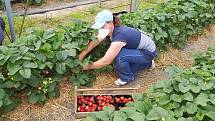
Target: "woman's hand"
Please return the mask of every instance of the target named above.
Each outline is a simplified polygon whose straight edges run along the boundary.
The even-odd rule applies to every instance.
[[[86,51],[82,51],[79,55],[79,60],[82,61],[86,55]]]
[[[94,41],[91,41],[88,45],[87,49],[83,51],[79,54],[79,60],[82,61],[86,55],[90,52],[91,52],[91,50],[97,46],[100,42],[95,43]]]
[[[84,68],[83,66],[83,71],[85,71],[89,70],[90,63],[88,66],[87,64]]]

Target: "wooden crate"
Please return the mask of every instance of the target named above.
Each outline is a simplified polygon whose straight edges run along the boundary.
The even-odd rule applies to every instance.
[[[95,113],[97,112],[78,112],[77,109],[78,105],[76,104],[78,103],[77,100],[77,96],[81,96],[81,95],[85,96],[89,96],[106,95],[110,95],[114,96],[121,95],[131,95],[131,97],[134,93],[138,93],[139,89],[140,88],[115,88],[99,89],[78,89],[76,85],[74,92],[74,104],[75,102],[74,110],[76,119],[84,118],[88,116],[90,114]]]

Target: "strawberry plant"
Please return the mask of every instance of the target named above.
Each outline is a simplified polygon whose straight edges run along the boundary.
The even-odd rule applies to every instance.
[[[189,0],[172,0],[174,1],[169,1],[160,5],[156,8],[138,11],[128,14],[126,14],[121,17],[122,21],[123,24],[131,27],[138,28],[148,33],[153,39],[156,43],[156,44],[161,50],[166,48],[169,45],[176,47],[183,48],[187,37],[196,33],[200,33],[203,28],[204,27],[210,24],[215,23],[215,19],[214,10],[215,5],[214,1],[202,0],[195,0],[197,1]]]
[[[29,29],[27,35],[17,39],[17,41],[7,46],[0,46],[0,63],[1,81],[0,79],[1,98],[8,102],[1,100],[0,105],[1,103],[0,109],[1,108],[0,114],[6,111],[12,110],[18,104],[19,96],[17,95],[23,94],[29,97],[29,103],[37,103],[44,104],[47,99],[53,97],[59,96],[58,86],[62,76],[68,76],[71,81],[76,85],[90,85],[95,78],[97,73],[106,70],[106,69],[84,72],[82,70],[83,66],[91,62],[92,55],[96,59],[100,58],[105,51],[98,51],[98,53],[93,52],[93,53],[88,55],[82,62],[78,58],[79,53],[86,48],[89,41],[94,40],[94,31],[90,29],[88,23],[79,21],[75,21],[71,26],[65,26],[61,27],[58,31],[51,29],[45,30],[40,28],[34,29]],[[102,46],[109,46],[105,44],[96,49],[105,48]],[[111,71],[111,67],[107,68]],[[10,93],[7,91],[10,90]],[[7,97],[9,98],[2,98]]]

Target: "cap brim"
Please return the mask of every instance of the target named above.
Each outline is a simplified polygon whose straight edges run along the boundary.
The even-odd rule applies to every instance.
[[[101,22],[103,23],[95,23],[91,28],[95,29],[99,29],[103,27],[105,23],[106,22]]]

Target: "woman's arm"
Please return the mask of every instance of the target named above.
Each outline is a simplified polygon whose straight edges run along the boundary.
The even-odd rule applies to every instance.
[[[88,45],[87,49],[83,51],[79,54],[79,60],[81,60],[82,61],[85,56],[90,52],[98,45],[104,40],[98,37],[98,41],[91,41]]]
[[[83,68],[85,69],[82,70],[86,70],[95,69],[101,68],[110,64],[111,64],[120,51],[122,47],[126,45],[126,43],[122,42],[112,42],[109,48],[104,56],[105,57],[103,57],[97,61]]]

